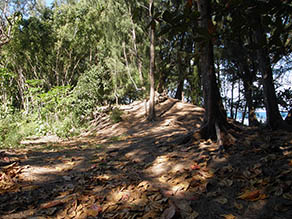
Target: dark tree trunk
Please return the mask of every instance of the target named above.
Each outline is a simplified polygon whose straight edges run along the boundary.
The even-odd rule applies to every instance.
[[[239,79],[238,86],[238,98],[237,103],[235,109],[235,115],[234,119],[236,120],[238,115],[238,111],[240,106],[241,98],[240,94],[241,92],[240,85],[240,81]]]
[[[246,107],[248,110],[248,118],[249,126],[256,126],[260,125],[256,117],[255,111],[255,107],[253,101],[253,83],[255,79],[255,71],[253,66],[253,71],[250,70],[250,63],[248,59],[254,60],[256,58],[253,58],[254,55],[249,53],[244,47],[244,43],[240,36],[239,35],[235,43],[237,43],[235,48],[233,49],[237,52],[242,50],[244,55],[237,57],[235,59],[239,68],[244,88],[244,95],[246,102]],[[252,40],[252,36],[249,40],[249,44],[253,44]],[[254,66],[254,61],[252,61],[251,65]]]
[[[226,126],[228,125],[226,113],[224,109],[216,80],[214,65],[213,45],[210,36],[210,39],[203,40],[200,44],[200,60],[199,58],[200,69],[202,73],[202,81],[204,94],[205,114],[203,123],[201,127],[200,133],[203,138],[209,138],[216,139],[220,144],[224,144],[223,134],[226,130]],[[198,0],[197,2],[200,15],[199,22],[199,27],[208,31],[208,25],[211,21],[210,4],[210,0]]]
[[[178,84],[175,96],[175,99],[182,100],[183,91],[184,79],[184,74],[183,69],[182,60],[179,50],[177,53],[177,66],[178,70],[179,78]]]
[[[245,117],[246,117],[247,108],[247,104],[246,102],[244,109],[244,111],[242,113],[241,124],[244,124]]]
[[[249,69],[248,66],[244,65],[243,67],[244,71],[243,83],[244,87],[244,95],[246,100],[246,104],[248,109],[248,118],[249,126],[258,126],[259,124],[259,123],[256,117],[254,103],[253,105],[253,101],[252,92],[253,94],[252,83],[253,83],[252,74]]]
[[[264,100],[266,111],[267,122],[267,126],[272,129],[277,129],[283,126],[284,124],[282,117],[279,110],[277,101],[275,91],[271,66],[268,48],[267,47],[267,42],[266,35],[263,30],[261,22],[262,22],[260,17],[256,16],[255,22],[257,26],[255,30],[255,37],[257,45],[257,55],[259,63],[259,69],[262,75],[262,79],[264,95]]]
[[[167,77],[167,76],[164,70],[161,70],[159,75],[159,79],[158,83],[157,88],[158,93],[163,93],[165,89],[165,84]]]
[[[175,99],[182,100],[183,92],[183,82],[185,81],[181,80],[180,80],[178,85],[177,88],[175,96]]]
[[[287,118],[286,116],[285,121],[288,125],[292,125],[292,108],[291,108],[288,113]]]
[[[153,121],[155,118],[155,90],[154,85],[155,87],[154,80],[154,75],[155,55],[155,45],[154,41],[155,31],[155,22],[152,17],[153,13],[153,0],[149,0],[149,15],[151,20],[150,31],[150,67],[149,74],[150,90],[150,94],[148,107],[147,118],[149,121]]]
[[[234,118],[234,113],[233,109],[234,103],[234,82],[235,84],[234,80],[232,80],[231,85],[231,92],[230,107],[230,116],[233,120]]]

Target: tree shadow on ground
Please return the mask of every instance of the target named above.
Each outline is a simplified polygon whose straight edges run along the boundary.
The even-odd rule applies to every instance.
[[[122,218],[247,218],[291,218],[292,194],[291,195],[292,173],[291,153],[292,145],[292,136],[287,132],[272,132],[265,130],[243,128],[235,145],[228,148],[223,153],[219,151],[217,144],[209,140],[195,139],[189,130],[185,128],[191,114],[187,112],[177,125],[176,120],[182,116],[179,112],[166,112],[158,121],[151,123],[143,121],[143,125],[137,127],[138,121],[133,121],[132,125],[128,126],[129,121],[125,121],[115,127],[124,130],[115,132],[111,129],[94,135],[47,145],[40,145],[38,150],[29,150],[6,153],[10,160],[6,166],[14,162],[18,162],[22,172],[11,176],[11,186],[7,185],[6,191],[1,190],[0,201],[0,212],[1,218]],[[201,120],[196,113],[196,121]],[[172,117],[171,124],[166,124]],[[195,119],[195,109],[193,113]]]

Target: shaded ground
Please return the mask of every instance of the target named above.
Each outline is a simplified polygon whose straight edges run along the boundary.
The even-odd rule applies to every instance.
[[[64,141],[57,138],[30,139],[24,142],[26,149],[0,151],[0,218],[194,218],[280,218],[292,218],[292,134],[284,131],[271,132],[267,130],[242,128],[243,129],[234,145],[226,149],[224,153],[219,152],[215,143],[198,139],[194,133],[199,126],[203,113],[203,109],[171,99],[158,104],[157,113],[159,117],[157,121],[151,123],[144,120],[144,103],[138,102],[120,108],[124,111],[122,123],[111,125],[107,117],[96,118],[88,132],[79,137]]]

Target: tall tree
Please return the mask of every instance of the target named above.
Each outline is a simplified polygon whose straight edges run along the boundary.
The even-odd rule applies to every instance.
[[[200,69],[202,76],[203,93],[205,110],[204,119],[200,132],[203,138],[210,138],[217,139],[220,144],[223,144],[222,140],[223,134],[226,130],[227,124],[227,118],[226,113],[223,107],[222,101],[216,79],[214,64],[214,59],[212,39],[212,33],[210,27],[212,25],[211,14],[211,5],[210,0],[198,0],[197,3],[198,10],[200,15],[198,24],[200,29],[205,33],[205,38],[200,42],[199,55],[199,61]]]
[[[155,119],[155,81],[154,77],[155,57],[155,21],[153,15],[154,8],[153,1],[154,0],[149,0],[149,15],[151,20],[150,21],[150,66],[149,73],[150,91],[149,104],[148,106],[147,119],[151,121]]]
[[[269,25],[265,25],[264,21],[269,24],[273,25],[273,15],[269,14],[262,10],[264,8],[272,13],[274,10],[278,12],[281,8],[281,4],[268,4],[265,2],[256,2],[255,7],[251,9],[250,14],[252,18],[252,28],[253,28],[256,47],[256,51],[258,62],[258,66],[260,73],[261,71],[262,78],[261,78],[263,86],[264,102],[266,110],[266,115],[267,119],[266,123],[269,128],[273,129],[284,128],[282,127],[288,128],[284,122],[279,110],[278,103],[276,95],[272,69],[271,62],[271,56],[268,40],[267,34],[267,30],[269,30]],[[277,53],[276,57],[279,58],[280,54]],[[274,34],[272,34],[271,39],[274,39]],[[275,31],[277,34],[279,32]],[[275,20],[278,21],[278,19]]]
[[[279,128],[282,125],[283,121],[282,117],[280,113],[275,92],[272,69],[268,50],[267,46],[267,42],[266,35],[262,27],[262,18],[256,15],[255,22],[256,24],[255,35],[257,46],[257,55],[259,63],[259,69],[262,75],[262,79],[264,95],[264,101],[266,110],[267,124],[270,128],[275,129]]]

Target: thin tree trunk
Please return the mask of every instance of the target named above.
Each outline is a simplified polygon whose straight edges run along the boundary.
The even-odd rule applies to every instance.
[[[288,113],[287,118],[286,116],[285,121],[288,125],[292,125],[292,108],[291,108]]]
[[[242,76],[241,78],[243,82],[244,92],[243,92],[246,102],[245,111],[248,110],[248,125],[251,126],[256,126],[260,125],[256,117],[255,111],[255,107],[253,101],[253,83],[255,79],[254,60],[254,58],[250,58],[253,67],[253,71],[250,70],[249,62],[247,57],[254,56],[253,54],[249,54],[249,56],[243,56],[238,59],[237,60],[237,64],[239,67]],[[245,49],[242,44],[244,44],[242,40],[239,35],[237,42],[237,46],[238,46],[240,50],[245,51]],[[248,44],[253,44],[252,38],[251,36],[249,40]]]
[[[201,128],[200,132],[203,138],[208,138],[217,139],[219,145],[227,144],[225,137],[224,137],[226,129],[227,123],[226,113],[223,107],[222,101],[216,79],[216,76],[214,66],[214,61],[213,46],[211,38],[200,43],[200,69],[202,73],[202,81],[204,93],[205,111],[204,121]],[[211,21],[210,5],[210,0],[198,0],[197,2],[200,15],[199,22],[199,27],[208,31],[208,25]]]
[[[153,5],[153,0],[149,0],[149,15],[151,20],[150,29],[150,66],[149,75],[150,89],[150,93],[148,111],[147,116],[149,121],[153,121],[155,118],[155,86],[154,76],[155,56],[155,32],[155,22],[153,18],[152,19]]]
[[[26,110],[26,101],[24,96],[25,86],[25,79],[23,74],[23,70],[21,69],[17,69],[18,76],[17,80],[18,90],[20,95],[21,103],[22,107]]]
[[[234,118],[233,106],[234,104],[234,80],[232,80],[231,85],[231,93],[230,108],[230,116],[233,120]]]
[[[246,105],[248,109],[248,122],[249,126],[258,126],[259,124],[259,123],[256,117],[254,103],[253,105],[252,92],[253,92],[252,87],[252,80],[251,73],[247,66],[245,67],[244,68],[244,76],[243,78],[244,94],[246,102]]]
[[[244,111],[242,113],[241,124],[244,124],[245,117],[246,117],[247,108],[247,104],[246,102],[244,109]]]
[[[268,48],[267,47],[267,42],[266,35],[262,27],[261,21],[261,17],[257,16],[255,22],[257,26],[255,30],[255,37],[258,48],[257,51],[257,55],[259,63],[259,69],[262,75],[262,79],[264,95],[264,101],[266,110],[267,122],[267,126],[272,129],[277,129],[284,125],[282,117],[279,110],[276,96],[275,91],[271,66]]]
[[[238,98],[235,110],[235,116],[234,118],[236,121],[237,117],[239,108],[241,99],[240,92],[241,92],[240,87],[240,81],[239,79],[238,86]]]
[[[114,83],[114,92],[115,100],[117,107],[119,104],[119,102],[117,90],[118,90],[117,85],[117,81]],[[115,64],[114,75],[115,79],[117,80],[117,69]]]
[[[134,22],[132,16],[131,8],[130,10],[129,8],[131,17],[132,31],[132,37],[134,49],[134,51],[138,64],[138,66],[139,78],[143,88],[144,88],[144,82],[142,70],[142,62],[140,57],[138,51],[136,40],[136,34]]]
[[[183,87],[184,83],[184,74],[182,64],[182,60],[179,50],[177,53],[177,66],[178,70],[179,78],[178,84],[175,96],[175,99],[182,100]]]
[[[139,90],[131,74],[130,70],[127,56],[126,52],[126,48],[125,43],[124,41],[122,45],[123,47],[124,58],[126,63],[127,73],[129,77],[129,78],[132,82],[137,92]]]

